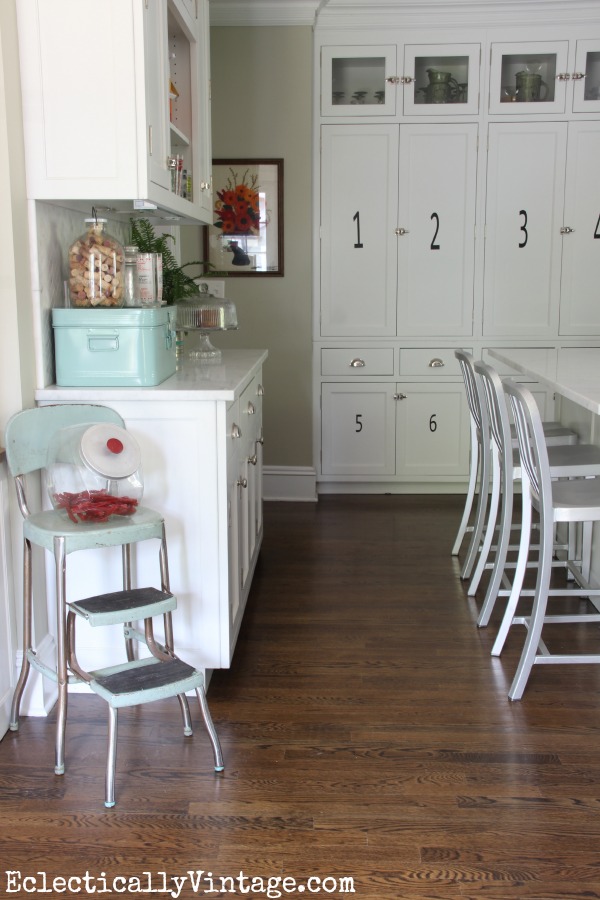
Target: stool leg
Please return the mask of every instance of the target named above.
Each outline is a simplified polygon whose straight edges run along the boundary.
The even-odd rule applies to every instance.
[[[465,580],[470,578],[479,549],[485,523],[488,500],[490,477],[490,446],[479,445],[482,458],[478,500],[471,539],[461,574],[461,579]]]
[[[539,645],[546,612],[550,582],[554,537],[553,521],[540,523],[540,539],[539,566],[532,611],[529,621],[526,640],[514,679],[508,694],[510,700],[517,700],[521,699],[535,660]]]
[[[31,668],[28,654],[32,647],[32,583],[31,562],[32,552],[30,543],[26,538],[23,543],[23,655],[21,671],[13,696],[10,721],[10,730],[17,731],[19,726],[20,704]]]
[[[131,544],[124,544],[122,547],[122,566],[123,590],[131,590],[132,583],[131,574]],[[132,638],[126,636],[125,641],[127,660],[131,662],[136,658],[134,647],[134,642]],[[131,628],[132,622],[124,623],[124,628]]]
[[[512,520],[513,498],[512,476],[510,480],[505,476],[503,480],[504,489],[502,499],[500,532],[498,538],[498,547],[494,561],[494,566],[482,608],[477,623],[478,627],[484,627],[488,625],[500,588],[505,567],[510,540]]]
[[[503,618],[491,652],[491,656],[500,656],[517,607],[525,575],[530,548],[532,513],[529,484],[526,478],[522,480],[522,516],[520,542],[516,566],[511,590]]]
[[[494,447],[491,452],[493,457],[492,466],[492,490],[489,505],[489,510],[484,532],[484,537],[479,556],[479,558],[468,589],[468,596],[475,596],[488,559],[492,543],[495,533],[495,528],[497,519],[500,493],[500,468],[498,456]]]
[[[460,548],[466,531],[474,500],[479,464],[479,452],[477,436],[475,427],[471,419],[471,427],[470,431],[471,437],[469,482],[463,515],[452,550],[452,555],[455,556],[459,554]]]
[[[204,689],[203,687],[197,687],[196,692],[204,723],[208,733],[213,749],[215,765],[214,765],[215,771],[219,772],[224,770],[224,763],[220,744],[208,706]]]
[[[109,717],[108,730],[108,746],[105,785],[105,807],[110,808],[115,805],[115,781],[116,755],[118,724],[118,710],[109,705],[108,708]]]
[[[64,537],[54,537],[54,545],[56,590],[57,661],[58,703],[58,710],[55,751],[55,774],[62,775],[65,768],[64,755],[68,698],[68,682],[66,648],[66,558]]]

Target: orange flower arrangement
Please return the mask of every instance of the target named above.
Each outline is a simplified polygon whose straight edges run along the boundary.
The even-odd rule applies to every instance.
[[[214,223],[215,227],[221,228],[224,235],[258,235],[260,223],[259,202],[259,188],[257,182],[257,175],[250,176],[247,169],[241,180],[234,170],[230,169],[230,175],[223,190],[217,192],[217,200],[215,204],[214,213],[216,219]]]

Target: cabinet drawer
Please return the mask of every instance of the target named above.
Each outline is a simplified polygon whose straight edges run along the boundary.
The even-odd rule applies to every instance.
[[[422,349],[400,349],[400,376],[410,375],[415,376],[462,376],[453,348],[426,348]]]
[[[365,375],[394,375],[394,348],[361,348],[331,349],[322,349],[322,375],[354,375],[358,376]]]

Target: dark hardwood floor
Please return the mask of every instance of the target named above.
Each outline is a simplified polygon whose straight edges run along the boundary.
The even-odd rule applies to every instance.
[[[215,672],[208,698],[223,747],[227,770],[220,776],[213,773],[211,750],[195,709],[195,737],[183,739],[178,704],[172,700],[121,712],[117,769],[117,806],[103,809],[106,707],[97,697],[75,696],[70,703],[66,775],[53,775],[53,720],[24,719],[19,734],[8,733],[0,744],[0,897],[27,896],[12,889],[5,870],[39,878],[47,876],[107,878],[105,896],[116,896],[114,877],[129,879],[129,894],[167,896],[164,879],[200,870],[214,873],[214,892],[206,879],[197,891],[187,882],[179,896],[235,896],[219,877],[245,875],[244,891],[254,897],[313,896],[322,878],[321,896],[346,897],[337,879],[351,877],[359,900],[551,900],[555,898],[600,898],[600,667],[590,666],[535,667],[523,700],[512,704],[506,697],[523,640],[523,629],[513,629],[501,660],[489,657],[499,616],[483,631],[474,625],[482,599],[470,600],[450,552],[464,499],[459,497],[323,497],[318,504],[266,504],[264,543],[232,670]],[[600,633],[595,625],[569,635],[582,643],[597,643]],[[286,890],[267,879],[294,877],[305,891]],[[69,890],[45,896],[85,896],[83,882],[71,881]],[[555,640],[567,640],[564,627]]]

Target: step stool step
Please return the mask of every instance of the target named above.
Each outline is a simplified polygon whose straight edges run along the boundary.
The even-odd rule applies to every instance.
[[[112,706],[116,708],[135,705],[185,693],[204,684],[203,674],[190,665],[177,658],[164,661],[149,657],[90,673],[93,680],[88,684],[92,690],[101,696]]]
[[[103,594],[72,602],[67,605],[76,613],[84,618],[94,627],[98,626],[122,623],[136,619],[142,619],[165,613],[176,608],[176,598],[171,593],[162,591],[152,587],[146,587]]]

